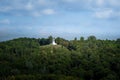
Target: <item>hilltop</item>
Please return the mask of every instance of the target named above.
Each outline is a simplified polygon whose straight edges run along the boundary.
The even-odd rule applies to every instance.
[[[56,48],[63,48],[63,46],[61,45],[54,45],[50,44],[48,45],[44,45],[39,47],[46,48],[51,48],[49,47]]]
[[[56,45],[48,44],[50,45],[46,45],[40,46],[40,49],[49,49],[47,48],[54,49],[61,49],[66,50],[64,49],[69,50],[67,48],[61,45]]]

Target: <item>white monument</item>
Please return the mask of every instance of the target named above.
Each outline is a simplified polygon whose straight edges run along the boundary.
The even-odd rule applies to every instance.
[[[52,43],[52,45],[57,45],[57,43],[55,43],[55,38],[53,38]]]

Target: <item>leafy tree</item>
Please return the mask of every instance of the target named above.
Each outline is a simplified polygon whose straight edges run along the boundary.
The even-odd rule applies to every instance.
[[[80,37],[80,41],[84,41],[84,37]]]

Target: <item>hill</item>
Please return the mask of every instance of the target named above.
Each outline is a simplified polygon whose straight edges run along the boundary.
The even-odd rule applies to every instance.
[[[87,38],[89,39],[84,40],[82,36],[79,41],[77,39],[69,41],[62,38],[57,37],[56,41],[58,45],[50,45],[51,37],[38,39],[32,38],[20,38],[8,41],[2,42],[0,42],[0,80],[120,80],[120,53],[120,39],[114,40],[97,40],[95,36],[91,36]]]

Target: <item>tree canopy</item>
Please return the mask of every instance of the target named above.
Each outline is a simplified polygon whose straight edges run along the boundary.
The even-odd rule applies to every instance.
[[[89,36],[85,41],[84,37],[80,37],[79,39],[75,38],[74,40],[67,40],[63,38],[57,37],[55,42],[59,45],[49,45],[52,41],[53,37],[49,36],[48,38],[41,38],[37,39],[33,38],[19,38],[7,41],[1,42],[0,43],[0,80],[120,80],[120,39],[114,40],[102,40],[98,39],[94,36]]]

